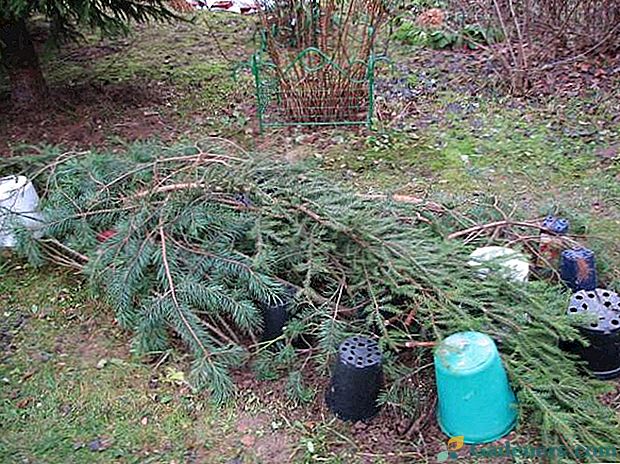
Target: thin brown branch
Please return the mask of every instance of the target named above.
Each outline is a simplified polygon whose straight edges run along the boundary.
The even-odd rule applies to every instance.
[[[64,251],[68,254],[74,257],[79,259],[84,264],[88,262],[89,258],[85,255],[63,244],[57,240],[52,238],[45,238],[40,240],[41,243],[48,244],[52,245]]]
[[[500,226],[514,226],[521,227],[532,228],[545,231],[549,230],[538,223],[522,221],[502,220],[475,226],[459,231],[453,233],[447,236],[450,239],[454,239],[460,237],[469,235],[469,234],[483,230],[493,229]]]
[[[179,183],[166,185],[158,187],[154,189],[147,189],[139,191],[127,198],[132,199],[137,199],[141,198],[155,194],[173,192],[182,190],[199,189],[206,189],[208,186],[208,184],[196,182],[187,182],[185,183]]]
[[[408,348],[429,347],[434,347],[439,343],[432,341],[408,341],[410,342],[406,342],[404,346]]]

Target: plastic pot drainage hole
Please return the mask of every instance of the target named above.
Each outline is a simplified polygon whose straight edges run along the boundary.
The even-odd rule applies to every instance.
[[[589,340],[590,346],[584,346],[577,342],[571,342],[563,343],[563,347],[580,356],[587,363],[589,368],[596,377],[603,379],[610,379],[620,375],[620,297],[614,292],[604,289],[597,289],[593,290],[583,290],[576,293],[571,298],[567,312],[570,317],[580,316],[584,317],[583,323],[580,327],[581,334]]]
[[[339,347],[337,360],[333,372],[330,384],[326,394],[326,402],[330,410],[339,418],[343,420],[355,421],[368,419],[376,415],[379,409],[377,401],[383,383],[382,356],[377,342],[368,338],[360,336],[355,336],[345,340]]]

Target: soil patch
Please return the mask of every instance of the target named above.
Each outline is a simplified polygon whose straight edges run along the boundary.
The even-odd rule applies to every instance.
[[[235,373],[234,380],[240,391],[251,393],[260,399],[260,404],[270,405],[271,415],[266,418],[262,413],[250,421],[240,420],[237,425],[239,431],[251,426],[258,420],[273,421],[273,417],[286,417],[287,423],[298,423],[311,436],[325,434],[330,451],[337,455],[349,455],[354,454],[356,458],[353,462],[374,463],[380,458],[385,463],[398,463],[419,461],[440,451],[445,441],[444,435],[439,431],[434,418],[434,406],[423,411],[424,418],[406,418],[398,411],[386,406],[382,408],[377,416],[368,421],[355,423],[333,420],[334,416],[325,405],[324,397],[329,384],[329,378],[318,374],[314,367],[308,366],[303,373],[304,383],[311,386],[317,392],[311,404],[296,405],[287,393],[291,390],[286,378],[279,379],[275,381],[259,381],[251,371],[246,370]],[[260,461],[261,462],[293,462],[292,457],[302,455],[307,450],[298,432],[296,441],[292,441],[293,435],[278,441],[278,448],[283,457],[285,449],[289,454],[286,460]],[[262,444],[257,441],[256,445],[259,451]],[[424,430],[424,437],[421,436],[420,430]],[[238,416],[243,419],[243,413]]]
[[[78,148],[90,148],[113,144],[115,138],[131,141],[158,138],[165,142],[171,140],[175,130],[171,127],[174,119],[165,105],[173,96],[172,90],[163,86],[158,86],[156,82],[134,82],[130,84],[112,84],[88,83],[77,86],[67,86],[53,89],[48,107],[25,110],[13,108],[5,100],[0,102],[0,156],[10,156],[13,150],[21,146],[31,144],[57,144],[69,149]]]
[[[112,325],[112,321],[106,321],[103,325],[101,319],[89,318],[80,324],[77,330],[58,336],[55,341],[54,350],[55,354],[68,354],[86,367],[103,367],[97,363],[105,363],[109,360],[116,359],[126,360],[130,358],[129,348],[130,342],[126,335],[122,334]]]

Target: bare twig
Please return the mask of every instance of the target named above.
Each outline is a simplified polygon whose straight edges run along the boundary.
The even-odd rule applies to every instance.
[[[410,341],[405,343],[405,347],[409,348],[428,347],[435,347],[437,344],[437,342],[429,341]]]
[[[518,221],[506,220],[502,220],[480,225],[479,225],[463,230],[455,232],[447,236],[451,239],[469,235],[471,233],[483,230],[493,229],[499,226],[514,226],[532,228],[545,231],[549,230],[538,223],[532,222]]]
[[[81,253],[63,244],[57,240],[52,238],[45,238],[40,240],[41,243],[48,244],[52,245],[64,251],[75,258],[77,258],[84,264],[88,262],[89,258]]]
[[[437,396],[433,394],[432,402],[428,403],[429,405],[426,409],[424,413],[420,414],[420,416],[414,421],[410,425],[404,435],[409,437],[413,435],[419,431],[428,421],[435,411],[437,400]]]
[[[366,194],[364,195],[360,195],[362,199],[375,200],[391,200],[399,203],[403,203],[417,205],[424,205],[428,209],[437,212],[441,212],[445,210],[443,206],[435,202],[425,200],[421,198],[409,195],[396,194],[392,195],[378,194]]]
[[[181,183],[173,184],[162,186],[152,189],[148,189],[139,191],[128,198],[133,199],[137,199],[145,197],[154,194],[171,192],[183,190],[200,189],[205,189],[209,186],[207,184],[196,182],[187,182],[185,183]]]

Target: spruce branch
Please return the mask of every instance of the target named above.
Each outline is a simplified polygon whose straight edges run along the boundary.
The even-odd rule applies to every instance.
[[[430,348],[455,331],[480,330],[495,338],[519,399],[522,416],[536,426],[547,445],[560,442],[613,443],[617,421],[611,410],[598,402],[602,384],[580,376],[578,363],[557,347],[559,340],[581,340],[578,332],[564,316],[567,299],[561,287],[539,280],[521,286],[494,276],[478,280],[466,263],[475,243],[512,243],[535,252],[534,235],[536,221],[516,217],[516,212],[491,199],[471,203],[447,199],[434,212],[427,202],[383,196],[366,197],[302,166],[227,153],[233,146],[203,146],[164,149],[135,146],[124,156],[106,153],[64,157],[40,175],[46,217],[50,219],[46,240],[56,240],[62,247],[44,242],[29,248],[32,259],[43,255],[82,269],[114,306],[119,320],[136,333],[135,344],[144,352],[165,352],[174,336],[184,341],[195,357],[192,369],[195,387],[208,387],[214,398],[222,400],[233,391],[228,369],[251,353],[265,376],[300,368],[293,361],[299,355],[303,364],[312,358],[320,372],[327,372],[335,347],[348,335],[363,333],[380,339],[388,375],[387,404],[412,416],[411,431],[423,428],[425,411],[412,390],[402,378],[428,364]],[[289,319],[283,335],[268,343],[257,344],[262,322],[260,309],[289,301]],[[296,336],[313,341],[313,346],[302,351],[292,348]],[[101,244],[96,240],[98,231],[113,230],[116,234]],[[432,384],[432,375],[425,368],[420,379]],[[288,288],[296,294],[291,301],[285,299]]]
[[[176,295],[176,291],[173,279],[170,271],[170,267],[167,259],[166,236],[163,228],[160,224],[159,232],[162,256],[162,261],[169,286],[170,295],[174,304],[174,307],[188,332],[193,339],[195,344],[199,347],[202,357],[209,358],[210,354],[208,350],[187,319],[183,311],[181,310],[179,302]]]

